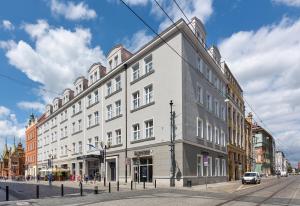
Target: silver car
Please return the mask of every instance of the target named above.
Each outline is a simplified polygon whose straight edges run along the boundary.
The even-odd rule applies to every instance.
[[[246,172],[242,178],[242,184],[249,183],[260,184],[261,180],[260,174],[257,172]]]

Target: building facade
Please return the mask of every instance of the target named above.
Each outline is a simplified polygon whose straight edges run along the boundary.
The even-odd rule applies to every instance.
[[[246,157],[246,172],[255,171],[255,154],[253,146],[252,129],[253,121],[253,117],[252,113],[249,113],[245,119],[245,139]]]
[[[225,74],[228,81],[227,90],[227,95],[228,99],[227,104],[227,113],[228,135],[229,141],[227,146],[228,154],[228,169],[229,181],[234,180],[239,180],[240,178],[246,170],[246,145],[244,128],[245,124],[244,108],[245,108],[244,104],[243,93],[242,89],[237,81],[226,64],[224,62]]]
[[[92,178],[96,175],[106,177],[107,181],[142,181],[151,182],[155,179],[159,182],[170,182],[171,173],[170,134],[170,100],[173,102],[173,128],[172,133],[175,138],[175,170],[176,185],[186,185],[187,180],[191,180],[193,184],[204,184],[206,175],[208,183],[227,181],[227,153],[226,92],[227,81],[224,75],[224,69],[220,62],[220,55],[216,47],[208,49],[204,48],[205,40],[205,31],[203,25],[198,18],[193,18],[190,26],[182,19],[161,33],[168,46],[159,38],[155,38],[133,54],[125,49],[122,45],[118,45],[111,50],[107,56],[107,69],[100,63],[93,64],[88,71],[88,78],[78,77],[74,83],[74,89],[66,89],[61,97],[54,98],[52,105],[47,105],[45,119],[38,124],[38,169],[41,174],[53,171],[62,171],[77,179],[87,175]],[[102,162],[104,148],[106,156]],[[176,50],[178,54],[172,51],[169,46]]]
[[[25,154],[24,149],[20,141],[16,147],[15,140],[12,148],[8,148],[7,143],[5,145],[2,156],[0,162],[0,176],[2,177],[14,179],[17,178],[23,178],[25,174]]]
[[[256,164],[255,171],[265,175],[271,175],[275,174],[276,169],[275,162],[275,143],[274,139],[270,133],[260,126],[254,123],[253,128],[253,140],[255,155],[256,161],[255,166]]]
[[[285,157],[284,153],[281,151],[276,151],[275,159],[275,163],[276,173],[282,174],[286,174],[287,172],[287,159]]]

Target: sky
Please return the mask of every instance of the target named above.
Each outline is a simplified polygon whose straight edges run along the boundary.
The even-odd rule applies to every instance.
[[[0,5],[0,150],[2,149],[6,138],[11,146],[14,136],[24,141],[25,127],[29,116],[32,112],[38,116],[44,111],[45,104],[51,102],[53,98],[61,94],[64,89],[68,87],[72,88],[73,81],[80,75],[86,75],[88,67],[97,61],[105,64],[106,55],[114,45],[121,43],[133,53],[155,36],[152,32],[135,17],[124,5],[120,0],[28,0],[24,1],[14,0],[1,0]],[[256,121],[272,133],[276,141],[278,149],[284,152],[289,160],[295,165],[300,159],[300,80],[300,13],[300,0],[176,0],[188,18],[196,16],[203,21],[207,32],[207,46],[215,45],[219,47],[223,60],[225,60],[243,88],[245,98],[252,109],[247,105],[247,112],[254,110]],[[123,0],[159,33],[172,23],[159,8],[154,0]],[[184,17],[172,0],[157,0],[174,21]]]

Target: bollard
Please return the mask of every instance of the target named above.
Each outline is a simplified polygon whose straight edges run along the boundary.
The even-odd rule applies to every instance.
[[[36,198],[39,199],[39,185],[36,185]]]
[[[133,181],[131,181],[131,190],[133,190]]]
[[[83,193],[82,182],[80,182],[80,196],[83,196]]]
[[[119,181],[117,181],[117,191],[119,191]]]
[[[94,194],[98,194],[98,186],[95,186],[94,190]]]
[[[111,193],[111,183],[109,181],[109,193]]]
[[[64,188],[62,183],[61,186],[61,196],[64,196]]]
[[[106,186],[106,177],[104,177],[104,186]]]
[[[145,181],[143,181],[143,189],[145,189]]]
[[[154,185],[156,189],[156,180],[155,178],[155,182]]]
[[[9,201],[9,188],[10,187],[6,186],[6,201]]]

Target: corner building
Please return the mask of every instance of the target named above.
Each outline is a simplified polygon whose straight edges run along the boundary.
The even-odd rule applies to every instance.
[[[177,27],[171,26],[161,33],[162,38],[179,53],[177,54],[159,38],[155,38],[133,54],[120,45],[115,46],[107,56],[107,69],[100,63],[93,64],[88,71],[88,78],[80,77],[74,82],[74,90],[66,89],[63,96],[54,99],[53,104],[46,107],[46,119],[38,125],[38,166],[40,173],[58,170],[64,171],[70,175],[77,178],[85,174],[91,177],[98,174],[110,181],[142,181],[151,182],[156,179],[158,184],[169,183],[171,163],[170,152],[170,100],[174,102],[173,109],[175,116],[175,140],[176,186],[184,186],[189,179],[194,184],[204,184],[206,175],[209,183],[227,181],[227,138],[226,105],[225,101],[227,80],[220,62],[220,54],[216,47],[205,49],[205,30],[199,19],[193,17],[191,26],[182,19],[176,22]],[[100,163],[100,150],[107,146],[105,162]],[[50,160],[54,163],[50,166],[46,163]],[[208,166],[203,166],[206,161]]]

